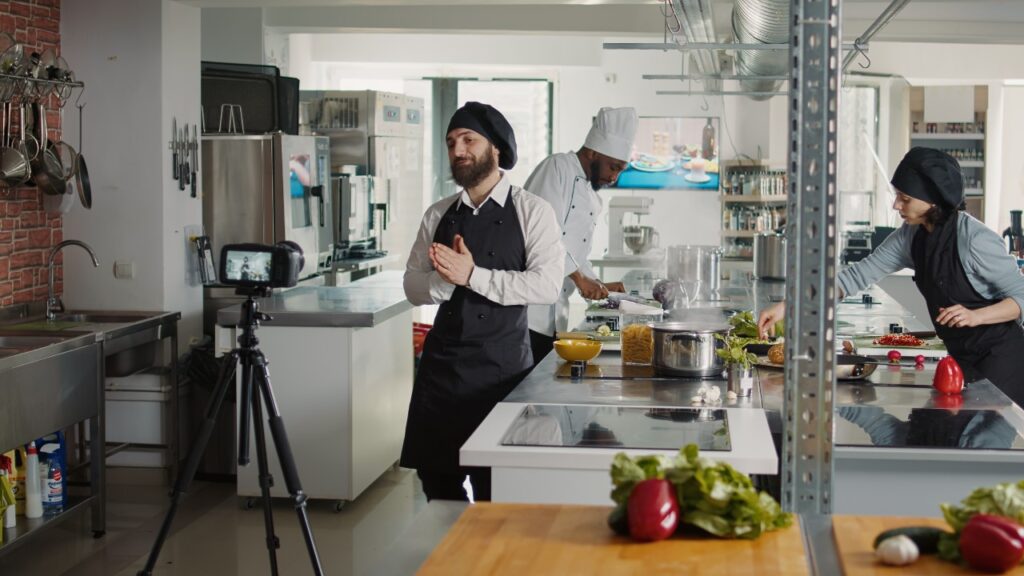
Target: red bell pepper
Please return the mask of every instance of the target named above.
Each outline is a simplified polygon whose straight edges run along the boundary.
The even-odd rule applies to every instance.
[[[1019,565],[1024,557],[1024,528],[1011,520],[1000,516],[981,514],[977,514],[969,519],[961,532],[959,543],[959,549],[962,557],[972,568],[993,573],[1003,573]]]
[[[939,361],[936,370],[933,381],[933,387],[943,394],[960,394],[964,385],[964,376],[961,368],[954,358],[950,356],[946,356]]]
[[[628,499],[628,518],[630,535],[635,539],[641,541],[657,541],[667,538],[675,532],[679,519],[679,509],[674,486],[666,479],[648,479],[638,483],[633,489]]]

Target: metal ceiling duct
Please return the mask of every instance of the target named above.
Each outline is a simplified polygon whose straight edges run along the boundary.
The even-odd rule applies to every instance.
[[[738,43],[759,43],[776,44],[789,42],[790,23],[789,19],[791,2],[787,0],[735,0],[732,17],[733,32]],[[741,75],[759,76],[773,76],[786,75],[788,71],[788,52],[777,50],[745,50],[738,53],[736,63],[737,73]],[[771,92],[779,89],[780,82],[776,80],[741,80],[742,90],[754,92]],[[756,100],[764,100],[771,96],[752,96]]]
[[[682,45],[689,43],[718,43],[714,30],[711,0],[670,0],[670,5],[675,16],[680,25],[680,30],[672,32],[676,42]],[[710,50],[697,50],[691,54],[699,72],[703,75],[719,75],[721,71],[716,51]],[[704,80],[704,91],[720,91],[722,87],[722,80]]]

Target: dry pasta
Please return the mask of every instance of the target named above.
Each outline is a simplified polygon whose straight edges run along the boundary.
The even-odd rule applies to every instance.
[[[646,325],[640,324],[632,324],[622,328],[621,333],[621,346],[622,362],[630,364],[651,364],[653,356],[653,342],[652,329]]]

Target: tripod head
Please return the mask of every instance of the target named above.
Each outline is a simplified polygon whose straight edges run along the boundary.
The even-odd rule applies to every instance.
[[[273,319],[270,315],[259,311],[259,298],[270,296],[273,291],[270,287],[261,286],[257,287],[237,287],[235,293],[239,295],[246,296],[246,300],[241,304],[241,312],[237,326],[241,331],[238,337],[237,341],[242,349],[247,350],[255,349],[259,345],[259,340],[255,335],[255,331],[263,321],[272,321]]]

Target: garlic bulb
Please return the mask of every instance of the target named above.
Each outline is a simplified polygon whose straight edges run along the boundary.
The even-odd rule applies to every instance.
[[[906,535],[897,535],[881,542],[875,551],[876,557],[884,564],[896,566],[903,566],[915,562],[919,556],[918,546]]]

